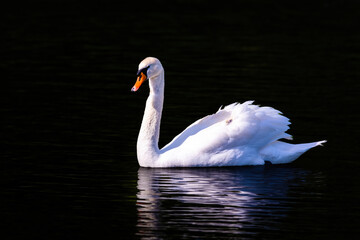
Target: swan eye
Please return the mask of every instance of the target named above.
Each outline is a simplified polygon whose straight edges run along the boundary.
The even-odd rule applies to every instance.
[[[147,78],[147,70],[148,70],[150,66],[143,68],[139,70],[138,69],[137,76],[140,76],[142,72]]]

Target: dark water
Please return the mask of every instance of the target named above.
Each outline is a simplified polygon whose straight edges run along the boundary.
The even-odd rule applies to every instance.
[[[85,238],[154,239],[344,239],[359,232],[360,169],[359,160],[359,114],[357,105],[360,73],[360,59],[359,4],[351,1],[324,1],[305,3],[256,1],[224,2],[215,7],[204,1],[178,1],[166,6],[159,1],[129,4],[106,2],[41,1],[26,3],[17,1],[3,7],[1,25],[2,30],[0,62],[2,84],[0,89],[1,157],[1,239],[31,238],[42,239]],[[291,165],[233,168],[185,169],[141,169],[137,165],[135,144],[148,90],[146,85],[135,94],[130,92],[139,63],[145,56],[156,56],[162,61],[166,72],[166,90],[160,144],[164,145],[193,121],[216,111],[220,106],[237,101],[256,100],[257,104],[273,106],[283,112],[293,123],[289,132],[294,136],[294,143],[328,139],[327,146],[311,150]]]
[[[325,204],[323,188],[327,178],[320,172],[311,172],[300,168],[284,167],[243,167],[245,168],[205,169],[172,169],[166,170],[140,169],[138,173],[138,192],[137,196],[138,216],[138,235],[148,237],[157,236],[165,239],[171,235],[177,238],[188,237],[201,238],[205,236],[211,238],[231,238],[238,237],[242,239],[253,238],[280,238],[286,235],[298,238],[303,238],[309,236],[323,237],[331,224],[323,214],[327,212],[320,205]],[[314,223],[315,215],[320,224]],[[330,229],[331,234],[338,233],[334,230]]]

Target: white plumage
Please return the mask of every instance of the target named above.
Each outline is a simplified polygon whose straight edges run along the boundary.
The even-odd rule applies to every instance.
[[[280,111],[270,107],[260,107],[249,101],[241,104],[235,103],[218,110],[215,114],[207,116],[195,122],[178,135],[168,144],[159,151],[158,142],[164,90],[164,71],[159,60],[155,58],[149,57],[140,62],[138,80],[132,90],[136,91],[145,79],[149,78],[150,94],[146,104],[144,116],[137,143],[137,153],[140,166],[147,167],[199,167],[224,166],[263,165],[266,160],[276,164],[283,163],[288,163],[294,160],[310,148],[320,145],[326,141],[301,144],[291,144],[279,141],[279,139],[293,139],[286,132],[289,128],[289,119],[282,115]]]

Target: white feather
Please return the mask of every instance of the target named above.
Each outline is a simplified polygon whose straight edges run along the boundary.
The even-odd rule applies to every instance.
[[[253,100],[242,103],[234,103],[219,109],[215,114],[209,115],[193,123],[177,136],[168,144],[159,151],[158,146],[158,140],[163,99],[164,81],[163,69],[160,62],[154,58],[146,58],[139,66],[150,66],[155,65],[159,72],[152,72],[153,76],[149,76],[150,94],[147,102],[137,147],[139,165],[147,167],[199,167],[222,166],[263,165],[267,160],[275,164],[282,163],[288,163],[294,160],[310,148],[320,145],[326,141],[302,144],[291,144],[278,141],[283,138],[291,140],[292,136],[286,133],[289,128],[290,121],[279,111],[270,107],[261,107],[253,104]]]

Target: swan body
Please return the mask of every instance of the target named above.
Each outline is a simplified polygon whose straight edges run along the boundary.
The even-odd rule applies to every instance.
[[[158,144],[161,118],[164,96],[164,70],[159,60],[152,57],[147,57],[139,65],[138,77],[132,91],[137,91],[145,80],[149,79],[150,92],[146,105],[137,143],[137,154],[139,165],[143,167],[203,167],[226,166],[261,165],[268,161],[274,164],[290,163],[311,148],[321,145],[327,141],[322,141],[300,144],[291,144],[279,141],[279,139],[293,139],[286,132],[289,128],[289,119],[282,115],[280,111],[270,107],[260,107],[249,101],[242,103],[234,103],[218,110],[215,114],[209,115],[193,123],[160,150]]]

